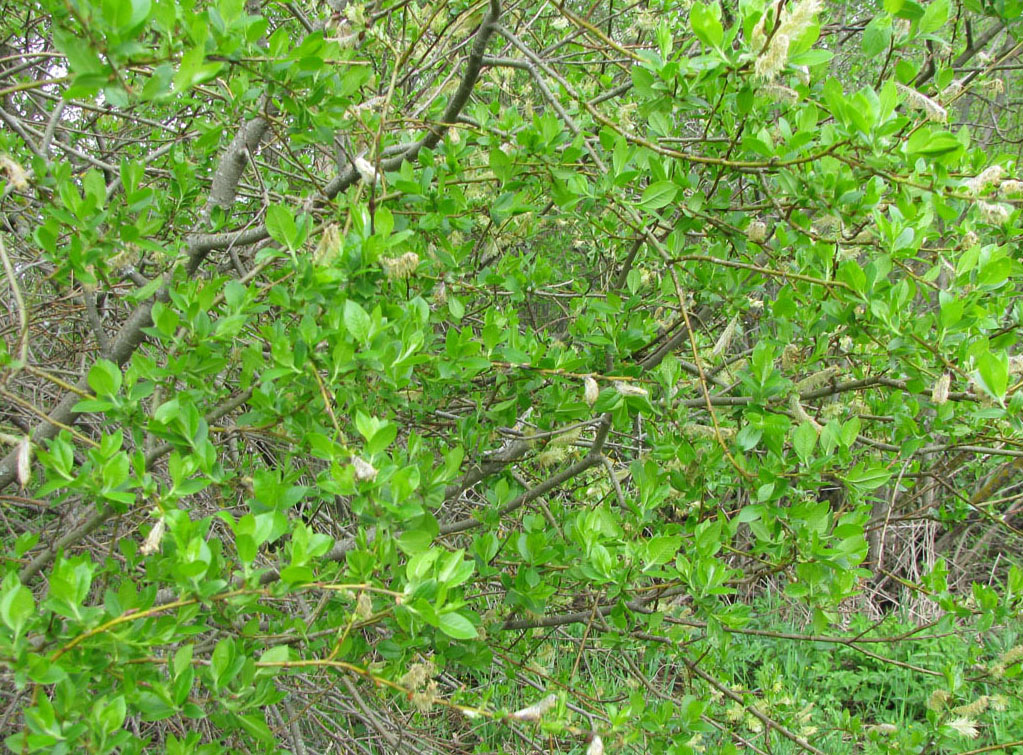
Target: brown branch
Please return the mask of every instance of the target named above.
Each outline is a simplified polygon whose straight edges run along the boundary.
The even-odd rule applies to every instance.
[[[484,60],[485,50],[489,40],[496,28],[500,15],[500,5],[498,0],[490,0],[489,9],[476,34],[476,38],[468,59],[466,72],[441,118],[439,123],[429,126],[426,134],[417,141],[409,145],[400,154],[379,161],[379,172],[398,169],[403,162],[415,160],[422,149],[431,149],[439,143],[448,125],[456,123],[459,116],[466,104],[478,79]],[[331,199],[357,182],[360,177],[353,164],[349,164],[348,168],[324,187],[324,194]]]

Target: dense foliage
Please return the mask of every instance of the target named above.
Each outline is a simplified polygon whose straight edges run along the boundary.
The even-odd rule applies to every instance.
[[[10,752],[739,752],[1008,752],[1022,746],[1023,364],[1020,0],[645,2],[161,0],[23,0],[5,5],[0,46],[0,256],[3,264],[0,363],[0,555],[0,731]]]

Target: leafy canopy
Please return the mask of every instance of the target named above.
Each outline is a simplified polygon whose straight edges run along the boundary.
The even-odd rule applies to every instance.
[[[359,742],[363,751],[496,752],[531,746],[557,752],[915,752],[1010,747],[1019,730],[1020,514],[1013,486],[1021,463],[1020,120],[1011,103],[1021,28],[1019,1],[764,2],[525,3],[382,0],[370,3],[48,0],[9,7],[4,19],[0,160],[6,304],[0,359],[0,503],[5,521],[0,626],[4,743],[12,752],[318,752]]]

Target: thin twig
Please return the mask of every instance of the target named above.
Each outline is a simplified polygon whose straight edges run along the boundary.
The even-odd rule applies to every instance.
[[[15,271],[8,256],[2,236],[0,236],[0,257],[16,303],[20,323],[19,342],[19,367],[27,363],[28,353],[29,323],[27,310],[17,279]]]

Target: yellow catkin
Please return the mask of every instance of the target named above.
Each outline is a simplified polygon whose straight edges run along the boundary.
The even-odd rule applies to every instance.
[[[340,252],[341,246],[340,226],[334,222],[325,227],[313,255],[312,262],[318,266],[326,266],[330,265]]]
[[[798,392],[802,393],[822,387],[828,383],[832,378],[837,376],[841,371],[840,367],[834,365],[811,375],[798,382],[795,387]]]
[[[756,243],[761,243],[766,240],[768,228],[766,222],[759,220],[755,220],[750,223],[746,230],[746,236],[749,241]]]
[[[409,278],[416,270],[420,262],[419,256],[414,252],[408,252],[398,257],[381,257],[379,261],[383,269],[386,276],[389,280],[403,280]]]

